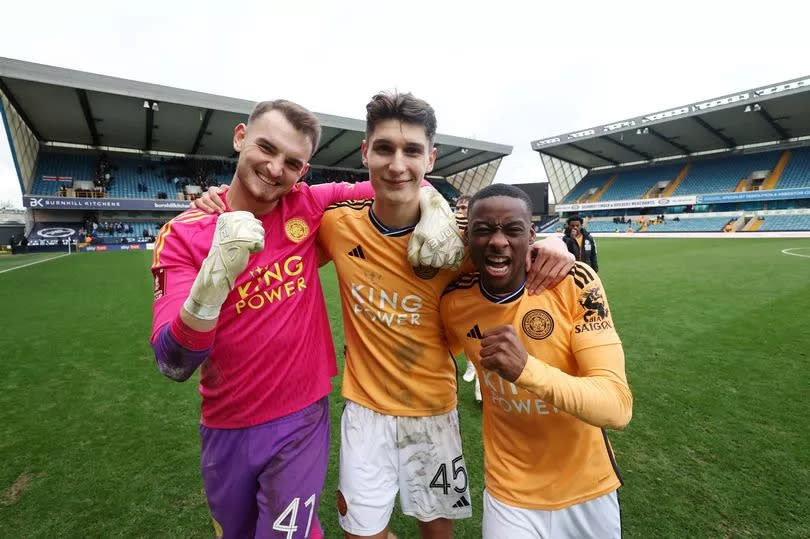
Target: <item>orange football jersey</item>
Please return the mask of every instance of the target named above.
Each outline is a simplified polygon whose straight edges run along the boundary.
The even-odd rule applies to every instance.
[[[487,330],[505,324],[513,325],[532,362],[540,361],[572,376],[584,376],[578,358],[599,348],[599,373],[610,371],[611,383],[627,386],[620,340],[615,330],[607,301],[598,276],[586,265],[577,262],[570,275],[553,289],[531,297],[523,288],[508,296],[502,297],[491,295],[481,284],[477,273],[463,275],[448,287],[441,300],[441,314],[448,341],[454,353],[462,349],[475,365],[480,379],[483,398],[483,421],[486,487],[492,496],[506,504],[527,509],[555,510],[596,498],[619,487],[621,480],[607,436],[603,430],[561,410],[519,385],[529,367],[529,363],[515,383],[508,382],[495,373],[480,366],[481,339]],[[564,392],[563,381],[555,390]]]
[[[430,416],[448,412],[457,405],[456,365],[443,333],[439,313],[439,301],[443,290],[460,272],[426,267],[412,267],[407,260],[407,245],[414,227],[391,229],[385,227],[373,213],[371,200],[338,203],[327,208],[319,232],[320,245],[336,266],[340,291],[346,347],[346,356],[342,392],[344,397],[380,413],[397,416]]]

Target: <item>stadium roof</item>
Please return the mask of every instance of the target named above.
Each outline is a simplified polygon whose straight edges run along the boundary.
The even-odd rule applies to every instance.
[[[630,163],[647,162],[668,157],[687,156],[708,152],[746,148],[752,145],[786,143],[810,135],[810,76],[743,91],[605,125],[533,141],[530,147],[539,153],[587,169],[598,167],[613,167]]]
[[[0,89],[40,143],[73,144],[118,149],[227,157],[233,154],[232,144],[233,126],[245,120],[255,102],[49,66],[0,57]],[[315,166],[362,169],[360,146],[364,133],[365,121],[321,113],[317,113],[323,128],[321,143],[311,162]],[[432,175],[446,177],[497,160],[511,153],[511,146],[439,134],[435,139],[439,154]]]

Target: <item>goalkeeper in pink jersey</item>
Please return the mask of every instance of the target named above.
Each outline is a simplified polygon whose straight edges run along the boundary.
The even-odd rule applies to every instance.
[[[328,184],[311,187],[297,181],[308,171],[308,161],[318,146],[321,124],[310,111],[292,102],[281,100],[258,103],[247,122],[235,128],[233,145],[239,156],[236,171],[224,200],[226,212],[220,216],[189,210],[165,225],[156,239],[152,265],[155,299],[151,340],[160,372],[173,380],[184,381],[201,365],[201,470],[217,537],[323,537],[316,512],[326,473],[329,448],[329,405],[330,379],[338,371],[319,277],[315,241],[325,207],[338,201],[371,197],[373,192],[369,184]],[[463,254],[463,247],[450,218],[444,224],[412,238],[411,253],[433,266],[457,265]],[[437,215],[422,215],[435,224]],[[432,187],[425,187],[426,197],[433,196]]]

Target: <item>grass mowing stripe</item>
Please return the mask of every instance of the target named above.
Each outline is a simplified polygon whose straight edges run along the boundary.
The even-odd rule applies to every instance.
[[[19,265],[4,269],[0,269],[0,274],[27,267],[44,262],[64,257],[69,255],[71,253],[64,253],[59,255],[46,258],[36,257],[40,258],[32,262]],[[29,257],[25,259],[30,259]]]

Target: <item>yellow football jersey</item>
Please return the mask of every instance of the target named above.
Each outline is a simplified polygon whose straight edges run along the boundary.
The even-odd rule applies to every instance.
[[[585,376],[576,358],[600,346],[598,357],[604,357],[605,369],[616,372],[612,380],[626,388],[623,354],[599,277],[586,265],[577,262],[571,273],[557,287],[531,297],[523,288],[508,296],[495,296],[484,290],[477,273],[463,275],[448,287],[441,300],[441,316],[452,352],[463,349],[475,365],[480,379],[483,399],[483,421],[486,487],[492,496],[509,505],[529,509],[556,510],[595,498],[618,488],[621,480],[607,436],[603,430],[559,409],[517,384],[506,381],[495,372],[482,368],[480,364],[481,341],[485,332],[500,325],[512,324],[530,357],[529,361],[542,362],[571,376]],[[529,363],[516,382],[520,383],[529,369]],[[558,381],[561,394],[565,388]]]
[[[460,272],[426,267],[413,268],[407,261],[407,245],[414,227],[391,229],[384,226],[373,213],[371,200],[338,203],[326,209],[319,232],[319,244],[336,266],[340,291],[346,347],[346,356],[342,392],[344,397],[380,413],[397,416],[430,416],[448,412],[457,405],[456,365],[443,333],[439,313],[440,293]]]

